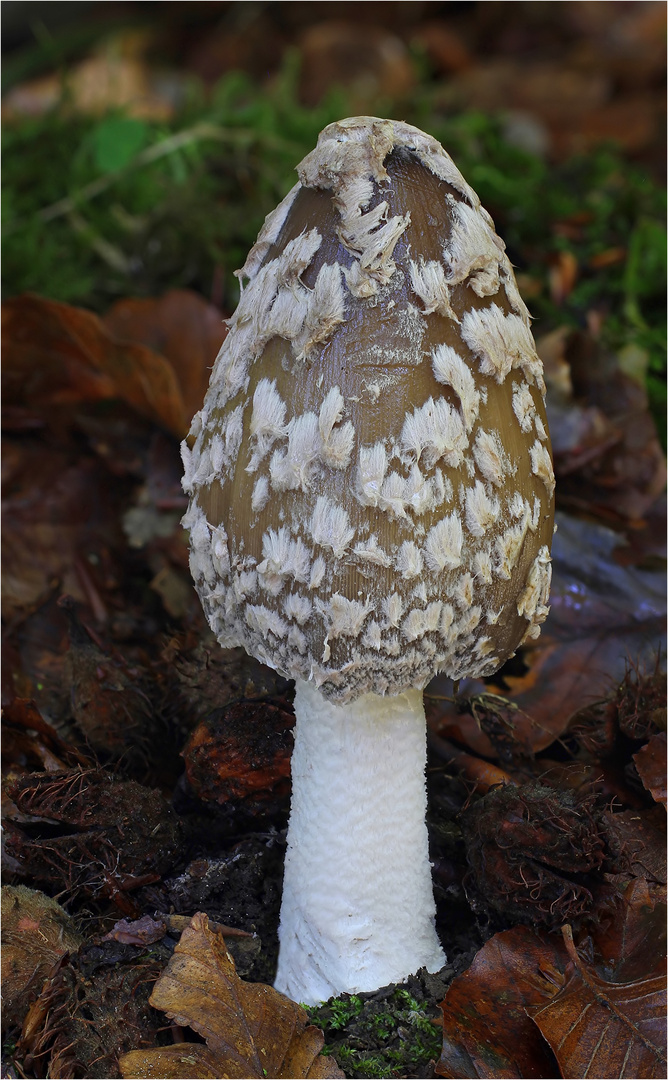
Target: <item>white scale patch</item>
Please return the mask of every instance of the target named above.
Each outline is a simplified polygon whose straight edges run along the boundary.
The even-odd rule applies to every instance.
[[[372,620],[366,629],[362,639],[362,644],[367,648],[379,651],[382,644],[382,632],[378,621]]]
[[[455,611],[451,604],[443,603],[442,608],[439,630],[441,635],[448,646],[455,641],[457,634],[457,626],[455,622]]]
[[[364,561],[373,565],[388,567],[392,565],[392,560],[388,554],[379,546],[376,536],[372,535],[367,542],[358,544],[354,549],[354,554]]]
[[[475,487],[467,489],[465,499],[465,510],[467,529],[473,536],[480,537],[484,535],[497,520],[500,512],[500,505],[498,499],[490,498],[484,486],[480,481],[476,481]]]
[[[312,565],[308,586],[310,590],[317,590],[320,586],[325,575],[327,567],[327,564],[322,556],[317,556]]]
[[[338,593],[334,593],[328,601],[322,601],[316,597],[316,605],[328,622],[327,639],[332,640],[340,636],[357,638],[360,634],[363,624],[367,617],[374,609],[374,604],[368,600],[364,603],[354,600],[350,600]]]
[[[288,632],[288,625],[275,610],[270,609],[263,605],[248,604],[245,609],[246,621],[251,630],[264,639],[271,635],[278,639],[284,638]]]
[[[416,544],[411,541],[404,541],[398,551],[395,562],[395,567],[405,580],[409,580],[420,575],[422,572],[424,563],[422,553]]]
[[[330,467],[341,469],[347,467],[350,461],[354,444],[355,432],[353,424],[349,421],[341,428],[335,427],[343,417],[345,406],[343,396],[338,386],[334,386],[327,394],[320,408],[318,423],[321,442],[320,457]]]
[[[519,524],[507,527],[503,534],[495,539],[496,563],[494,567],[494,574],[503,580],[510,580],[514,568],[524,543],[530,517],[526,513],[524,519]]]
[[[458,513],[454,512],[445,517],[430,529],[425,540],[424,551],[428,567],[433,570],[438,571],[454,569],[460,565],[463,537],[461,520]]]
[[[426,633],[438,630],[442,607],[442,601],[435,601],[423,609],[414,609],[407,616],[402,625],[402,632],[407,641],[413,641],[423,637]]]
[[[443,344],[434,349],[432,355],[432,365],[434,376],[440,383],[450,386],[459,398],[465,430],[470,433],[478,416],[480,404],[480,394],[476,388],[475,379],[466,361],[450,346]]]
[[[526,587],[518,599],[517,604],[518,614],[533,622],[543,622],[549,611],[548,603],[551,578],[551,560],[548,548],[544,545],[540,550],[533,562],[528,575]]]
[[[476,465],[485,479],[497,486],[503,485],[507,474],[510,470],[510,464],[499,435],[495,432],[490,433],[481,428],[477,432],[473,448],[473,456]]]
[[[415,409],[412,414],[406,413],[400,439],[403,449],[415,455],[416,460],[420,461],[423,455],[428,468],[432,467],[442,458],[449,467],[457,468],[462,463],[464,452],[468,446],[468,440],[462,419],[445,398],[439,398],[435,401],[431,396],[424,405]]]
[[[529,450],[532,464],[532,471],[545,485],[550,501],[554,495],[555,485],[555,479],[549,452],[545,445],[537,440]]]
[[[386,627],[398,628],[399,624],[404,608],[403,600],[398,593],[394,592],[390,596],[383,599],[381,607],[386,619]]]
[[[459,608],[466,609],[472,605],[474,596],[473,579],[470,573],[466,571],[456,578],[449,589],[449,594]]]
[[[288,528],[283,527],[278,530],[270,529],[263,535],[262,544],[263,561],[256,567],[261,587],[272,596],[277,596],[282,590],[288,577],[302,583],[306,583],[309,579],[312,554],[299,538],[293,539]]]
[[[360,447],[357,471],[356,492],[358,500],[364,505],[373,506],[379,506],[382,486],[388,466],[387,452],[384,443],[380,441],[370,447]]]
[[[312,602],[307,598],[298,593],[290,593],[284,598],[283,605],[283,610],[285,615],[289,620],[297,622],[298,626],[303,626],[309,619],[312,613]]]
[[[315,413],[307,412],[290,420],[287,428],[288,440],[287,450],[274,450],[270,463],[270,473],[272,489],[279,491],[300,489],[304,492],[308,492],[312,469],[319,460],[321,444],[318,428],[318,418]]]
[[[490,225],[491,220],[485,212],[449,197],[452,214],[452,228],[448,243],[443,252],[450,284],[457,284],[468,280],[468,284],[478,296],[484,297],[495,294],[500,287],[499,264],[505,246]]]
[[[355,437],[355,430],[350,420],[341,427],[336,427],[343,415],[344,401],[339,387],[335,386],[327,394],[320,408],[318,417],[314,412],[306,412],[292,419],[284,430],[288,440],[287,450],[275,450],[270,461],[271,486],[277,491],[301,489],[305,494],[309,489],[314,468],[321,464],[338,469],[345,468],[350,463]]]
[[[526,378],[533,381],[542,374],[542,365],[535,351],[535,347],[531,332],[521,317],[514,314],[507,314],[495,303],[486,308],[469,310],[462,318],[462,339],[479,359],[479,366],[482,374],[494,377],[500,385],[512,369],[518,368],[522,370]]]
[[[337,559],[341,558],[345,553],[355,535],[355,529],[351,527],[348,514],[343,508],[334,504],[325,496],[319,496],[309,524],[309,531],[315,543],[331,550]]]
[[[492,562],[490,552],[486,548],[478,551],[474,553],[473,564],[475,577],[486,584],[491,584],[493,580],[492,571]]]
[[[445,316],[458,323],[459,320],[451,306],[449,286],[447,282],[443,265],[437,261],[425,261],[421,258],[419,263],[411,260],[409,264],[409,273],[412,289],[422,301],[424,306],[423,311],[425,315],[435,313]]]
[[[522,384],[514,384],[512,398],[512,407],[521,429],[525,433],[530,432],[536,415],[536,409],[529,385],[525,381]]]
[[[267,504],[269,497],[269,482],[267,476],[259,476],[254,485],[251,500],[251,508],[256,513],[261,512]]]
[[[232,586],[235,600],[239,603],[243,603],[247,597],[252,596],[257,591],[258,583],[258,576],[256,570],[241,570],[234,573],[232,581]]]

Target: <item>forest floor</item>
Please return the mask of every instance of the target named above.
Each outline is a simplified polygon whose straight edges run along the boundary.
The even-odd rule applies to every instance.
[[[665,30],[664,4],[392,4],[331,4],[169,4],[158,26],[148,4],[81,4],[79,22],[10,24],[4,68],[3,363],[3,1077],[246,1076],[452,1077],[665,1076],[666,752],[665,643]],[[449,961],[443,970],[368,994],[345,995],[307,1013],[272,991],[290,788],[293,686],[239,651],[221,651],[207,627],[189,576],[179,446],[201,401],[237,295],[234,275],[266,214],[292,185],[292,171],[327,122],[356,113],[398,116],[438,136],[491,211],[516,269],[545,369],[557,489],[552,610],[539,639],[485,681],[435,679],[428,689],[428,821],[439,934]],[[208,996],[217,998],[233,1020],[201,1023]],[[215,974],[204,989],[194,971],[202,962]]]

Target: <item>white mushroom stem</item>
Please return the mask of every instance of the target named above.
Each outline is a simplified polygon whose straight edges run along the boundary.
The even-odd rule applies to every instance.
[[[311,683],[297,681],[295,702],[296,722],[292,769],[293,788],[280,925],[280,954],[275,987],[295,1000],[313,1005],[340,993],[373,990],[388,983],[402,981],[421,967],[436,972],[446,962],[433,925],[435,912],[425,819],[426,724],[421,691],[410,691],[390,698],[367,694],[344,706],[331,704]]]

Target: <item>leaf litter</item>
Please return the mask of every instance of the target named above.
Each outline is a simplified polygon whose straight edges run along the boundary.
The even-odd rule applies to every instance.
[[[44,176],[31,205],[17,190],[6,264],[14,281],[4,308],[4,523],[3,754],[6,890],[30,887],[38,910],[9,941],[13,972],[35,970],[23,993],[9,982],[8,1068],[21,1076],[121,1076],[182,1076],[262,1075],[305,1076],[665,1076],[660,1013],[665,1001],[665,462],[654,422],[661,379],[657,310],[662,244],[654,197],[611,151],[595,151],[586,162],[549,162],[511,141],[540,131],[467,113],[445,124],[442,113],[481,65],[440,23],[421,37],[434,63],[457,73],[448,92],[434,86],[414,119],[448,141],[504,231],[542,334],[559,501],[552,611],[542,637],[487,682],[433,683],[429,692],[429,825],[439,929],[449,960],[442,972],[370,994],[349,995],[305,1013],[272,990],[289,784],[291,688],[238,650],[222,652],[206,629],[191,586],[183,534],[178,440],[199,403],[224,332],[221,307],[235,301],[229,277],[299,156],[341,105],[303,106],[288,64],[270,96],[230,77],[220,86],[207,121],[156,133],[154,116],[101,115],[54,121],[61,157],[75,129],[83,150],[71,163],[68,190],[83,193],[77,208]],[[567,81],[546,97],[538,68],[532,68],[527,99],[556,146],[566,142]],[[320,39],[305,36],[304,101],[313,91],[329,29]],[[175,258],[173,208],[191,221],[192,261]],[[593,95],[583,107],[593,147],[611,119]],[[26,168],[41,128],[8,133]],[[482,86],[520,93],[506,60]],[[198,180],[209,162],[218,201],[207,216]],[[649,48],[654,30],[632,19],[634,48]],[[41,923],[57,901],[60,941]],[[184,180],[170,210],[167,172]],[[146,250],[147,229],[163,244],[157,259]],[[206,1020],[207,995],[213,982],[220,1000]],[[239,213],[239,175],[252,215]],[[525,177],[522,196],[502,178]],[[30,236],[39,240],[42,261],[30,257]],[[582,88],[601,93],[599,70]],[[588,46],[609,27],[586,28]],[[65,302],[83,296],[95,313]],[[622,83],[623,61],[608,57]],[[45,233],[48,208],[61,207]]]

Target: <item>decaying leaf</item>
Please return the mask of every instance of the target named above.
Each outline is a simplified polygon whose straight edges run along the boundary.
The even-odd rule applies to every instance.
[[[178,436],[182,436],[188,428],[185,406],[174,370],[166,359],[142,345],[116,339],[94,313],[69,305],[27,294],[8,300],[3,306],[3,378],[5,402],[13,406],[29,406],[32,411],[81,402],[121,398],[144,416]]]
[[[602,957],[603,965],[602,973],[617,983],[628,982],[659,974],[666,968],[666,938],[667,934],[665,889],[650,887],[645,879],[634,878],[620,895],[616,896],[608,918],[603,917],[592,929],[592,938],[597,952]]]
[[[632,756],[639,775],[645,788],[649,791],[656,802],[660,802],[666,807],[667,800],[666,779],[666,733],[662,732],[652,736],[648,743],[637,753]]]
[[[477,1078],[555,1077],[556,1065],[553,1056],[527,1012],[529,1007],[544,1003],[557,994],[564,982],[567,953],[558,938],[536,933],[528,928],[518,927],[495,935],[478,953],[469,969],[453,981],[442,1004],[444,1038],[442,1055],[435,1069],[437,1075],[455,1080]]]
[[[552,1000],[542,1005],[530,1006],[528,1010],[555,1054],[564,1078],[590,1077],[643,1078],[650,1080],[665,1077],[667,1061],[665,1050],[666,982],[664,974],[618,983],[604,980],[581,959],[575,947],[570,926],[563,927],[564,941],[574,969],[566,984]]]
[[[173,289],[157,299],[141,298],[127,298],[116,302],[103,319],[104,326],[118,339],[140,343],[165,357],[173,367],[181,387],[187,415],[191,416],[201,407],[209,381],[211,365],[227,332],[220,310],[193,291],[182,289]]]
[[[205,914],[197,913],[184,931],[167,968],[154,987],[150,1001],[154,1008],[164,1011],[181,1026],[189,1026],[206,1039],[206,1045],[183,1043],[174,1048],[132,1051],[120,1059],[123,1077],[177,1080],[181,1077],[276,1078],[316,1077],[331,1078],[344,1076],[331,1059],[319,1057],[325,1038],[318,1029],[309,1024],[307,1014],[300,1006],[269,986],[244,982],[236,975],[234,964],[221,935],[212,932]]]

